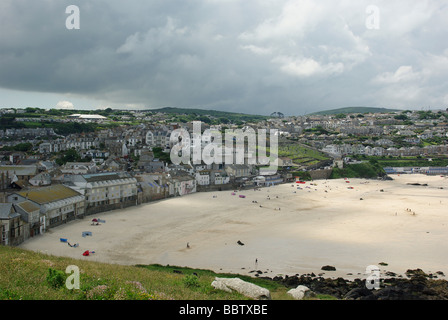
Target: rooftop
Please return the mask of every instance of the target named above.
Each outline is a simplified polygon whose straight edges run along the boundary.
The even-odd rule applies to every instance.
[[[113,172],[111,173],[107,172],[109,173],[86,174],[81,176],[88,182],[95,182],[111,180],[115,180],[119,179],[128,178],[129,176]]]
[[[12,207],[12,203],[0,203],[0,220],[8,220],[11,218],[13,218],[19,215],[14,211]]]
[[[44,204],[69,198],[80,195],[81,194],[68,187],[60,184],[49,186],[29,189],[16,193],[19,195],[39,204]]]
[[[0,172],[7,172],[11,174],[22,175],[33,175],[37,174],[38,170],[36,165],[4,165],[0,166]]]
[[[39,210],[40,208],[32,202],[30,201],[23,201],[23,202],[15,204],[14,205],[19,207],[24,210],[24,211],[29,213],[35,211]]]
[[[73,114],[68,116],[70,118],[87,119],[108,119],[105,117],[100,115],[88,114]]]

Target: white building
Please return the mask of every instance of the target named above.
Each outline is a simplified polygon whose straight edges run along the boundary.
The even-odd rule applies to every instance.
[[[208,170],[202,170],[197,172],[196,171],[195,179],[196,177],[197,185],[207,186],[205,185],[210,185],[210,171]]]
[[[227,184],[230,182],[230,177],[224,172],[226,171],[213,171],[212,174],[211,182],[216,185],[220,185]]]
[[[334,155],[340,155],[341,153],[340,147],[338,145],[334,145],[332,144],[330,145],[326,145],[322,150],[323,152],[328,153]]]
[[[137,180],[125,172],[105,172],[107,173],[87,174],[72,175],[64,177],[64,184],[84,195],[86,202],[86,213],[88,214],[100,212],[132,205],[135,205],[137,200]]]

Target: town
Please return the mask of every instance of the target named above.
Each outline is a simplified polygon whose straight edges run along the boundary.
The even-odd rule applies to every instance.
[[[200,192],[253,188],[293,182],[297,179],[326,179],[345,167],[358,163],[372,163],[381,167],[385,173],[418,173],[448,175],[448,110],[388,110],[373,112],[363,112],[362,108],[345,112],[299,116],[287,116],[275,111],[269,116],[254,116],[210,111],[161,109],[157,110],[68,110],[29,108],[24,109],[6,108],[0,110],[0,181],[1,195],[0,206],[1,244],[13,246],[63,224],[107,211],[136,206],[153,201]],[[169,135],[176,129],[183,129],[190,133],[199,120],[202,132],[207,129],[223,132],[228,129],[276,130],[278,142],[278,166],[275,174],[263,174],[262,166],[250,162],[247,148],[243,164],[215,163],[172,164],[169,151],[174,147]],[[202,141],[201,152],[208,145]]]

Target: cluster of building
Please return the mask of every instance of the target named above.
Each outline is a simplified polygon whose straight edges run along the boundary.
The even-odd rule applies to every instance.
[[[401,148],[391,147],[387,148],[379,146],[374,146],[359,144],[343,144],[339,145],[331,144],[326,146],[321,150],[324,152],[330,154],[335,157],[340,157],[346,155],[355,155],[378,156],[395,156],[393,157],[402,156],[400,157],[409,156],[432,155],[443,154],[448,154],[448,145],[429,145],[422,147],[415,146],[409,147],[399,147]]]
[[[164,165],[162,170],[143,167],[139,170],[132,171],[116,170],[115,166],[107,166],[105,161],[100,167],[94,162],[70,162],[60,167],[49,161],[39,161],[33,164],[25,165],[10,164],[0,166],[0,186],[2,190],[0,202],[0,245],[17,245],[30,238],[45,232],[50,229],[77,219],[107,211],[116,210],[139,205],[152,201],[191,194],[199,191],[232,189],[247,186],[271,185],[284,182],[290,175],[280,173],[272,176],[264,176],[256,175],[256,168],[247,164],[235,165]]]
[[[2,145],[13,146],[19,143],[28,142],[34,146],[30,153],[0,150],[0,243],[6,245],[16,245],[49,229],[71,221],[102,212],[140,205],[151,201],[186,195],[199,191],[235,189],[241,187],[263,186],[293,181],[289,168],[295,166],[290,158],[279,158],[277,175],[260,175],[259,167],[246,161],[242,164],[192,164],[172,165],[157,156],[156,150],[168,153],[174,145],[170,139],[172,130],[182,128],[192,133],[193,123],[172,123],[163,119],[163,114],[152,115],[133,113],[134,117],[141,117],[142,121],[139,125],[118,126],[91,133],[84,133],[61,136],[48,128],[0,130]],[[279,136],[305,143],[336,158],[357,154],[384,156],[401,156],[431,154],[448,154],[448,145],[444,143],[424,146],[418,145],[425,139],[437,137],[446,142],[448,126],[442,120],[416,121],[411,125],[405,125],[393,115],[371,115],[339,117],[329,116],[279,117],[246,124],[255,130],[264,129],[276,129]],[[83,162],[69,162],[58,166],[54,160],[62,153],[74,149],[80,156]],[[74,114],[66,121],[105,121],[105,117],[89,116]],[[203,129],[219,130],[239,128],[234,125],[203,125]],[[402,137],[401,141],[413,146],[396,146],[396,136]]]
[[[301,121],[302,133],[297,136],[298,141],[306,143],[324,152],[336,157],[354,154],[380,156],[387,156],[437,154],[446,154],[448,142],[448,112],[440,111],[443,116],[436,119],[418,120],[418,111],[408,113],[410,123],[394,118],[400,113],[382,114],[367,114],[359,118],[352,115],[341,119],[334,116],[307,117]],[[314,130],[321,127],[322,131]],[[437,140],[437,144],[432,143]]]

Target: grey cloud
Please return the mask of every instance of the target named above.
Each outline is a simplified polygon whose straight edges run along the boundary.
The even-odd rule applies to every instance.
[[[268,114],[274,110],[290,114],[301,114],[327,108],[356,105],[405,107],[409,104],[425,105],[427,101],[438,104],[446,103],[446,84],[439,81],[447,77],[446,18],[447,8],[437,1],[375,1],[381,13],[380,30],[367,30],[365,26],[366,8],[371,1],[236,1],[125,1],[5,0],[0,5],[0,87],[26,91],[66,93],[107,102],[111,105],[140,105],[152,108],[167,106],[215,108],[225,110]],[[78,5],[81,12],[81,30],[65,29],[65,8],[70,4]]]

